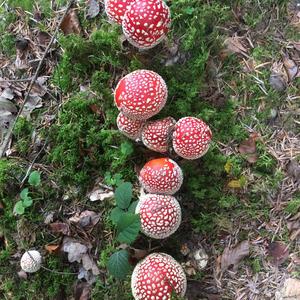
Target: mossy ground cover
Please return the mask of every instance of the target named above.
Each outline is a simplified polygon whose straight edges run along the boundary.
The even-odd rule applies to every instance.
[[[281,52],[286,49],[284,43],[277,40],[279,31],[290,41],[297,39],[297,30],[288,24],[288,1],[226,1],[173,0],[169,4],[173,21],[167,41],[148,51],[139,51],[120,39],[121,31],[119,27],[108,23],[103,10],[92,20],[85,19],[85,1],[79,1],[77,10],[84,35],[59,35],[57,48],[59,58],[49,82],[51,89],[60,95],[61,100],[53,122],[46,126],[41,124],[45,115],[52,113],[53,108],[47,105],[33,113],[30,120],[20,117],[14,131],[14,157],[0,160],[0,194],[1,200],[0,237],[0,297],[4,299],[70,299],[77,279],[77,265],[69,263],[65,256],[44,250],[46,245],[59,243],[62,238],[51,232],[44,222],[48,212],[53,212],[56,220],[65,221],[71,213],[88,209],[102,213],[101,220],[89,237],[101,273],[92,287],[92,299],[132,299],[129,276],[124,283],[114,279],[107,273],[106,264],[117,246],[114,228],[108,216],[114,205],[114,201],[90,202],[87,195],[97,180],[114,188],[118,181],[128,181],[134,184],[137,197],[138,188],[136,171],[148,160],[158,155],[129,140],[118,132],[115,121],[118,112],[113,102],[113,90],[121,77],[135,69],[150,69],[159,73],[166,81],[169,93],[167,105],[156,118],[171,116],[177,119],[186,116],[199,117],[209,124],[214,136],[210,151],[198,161],[187,161],[170,154],[182,166],[185,178],[184,184],[178,195],[183,207],[183,224],[173,236],[165,241],[151,241],[153,246],[174,256],[180,261],[185,260],[180,247],[192,236],[199,236],[212,260],[222,253],[228,239],[236,242],[261,238],[267,241],[277,239],[289,242],[288,232],[284,225],[278,229],[266,225],[295,213],[299,210],[299,195],[288,195],[282,202],[280,213],[274,211],[276,195],[282,191],[283,182],[287,175],[280,161],[272,152],[272,135],[280,126],[297,135],[294,110],[300,102],[288,102],[287,98],[296,96],[299,88],[299,77],[282,92],[274,90],[269,83],[272,62],[281,58]],[[0,49],[4,56],[13,60],[15,55],[14,43],[17,37],[9,25],[16,21],[13,11],[17,6],[24,11],[24,22],[29,23],[31,14],[38,8],[46,17],[40,24],[29,24],[32,30],[37,27],[47,30],[46,24],[54,15],[53,9],[60,9],[67,1],[56,1],[56,7],[49,6],[49,1],[22,1],[8,1],[7,5],[0,7],[0,31],[4,33],[0,43]],[[20,217],[12,213],[14,205],[19,199],[23,178],[37,151],[32,144],[32,136],[37,133],[45,147],[32,166],[43,174],[41,186],[31,192],[35,203]],[[18,277],[20,253],[29,248],[39,248],[44,255],[44,266],[66,274],[58,274],[43,270],[23,280]],[[222,293],[221,299],[234,299],[232,283],[225,279],[222,287],[212,281],[213,263],[207,269],[189,277],[218,287],[217,294]],[[259,134],[256,146],[257,162],[250,163],[245,154],[238,153],[238,146],[254,132]],[[224,41],[235,33],[245,37],[247,55],[227,52]],[[243,264],[242,272],[267,273],[261,263],[265,258],[258,255],[255,249]],[[141,235],[132,246],[147,249],[150,241]],[[274,111],[283,118],[274,118]],[[261,299],[269,299],[263,293]],[[254,70],[249,66],[252,62]]]

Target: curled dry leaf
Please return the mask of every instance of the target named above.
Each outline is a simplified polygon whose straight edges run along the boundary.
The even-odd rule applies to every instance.
[[[92,201],[102,201],[113,198],[114,196],[114,192],[112,191],[104,191],[104,190],[100,188],[96,188],[98,189],[93,190],[88,196],[91,202]]]
[[[219,273],[224,271],[229,268],[232,268],[233,271],[237,271],[238,265],[243,258],[249,255],[250,248],[249,241],[244,241],[240,243],[235,247],[233,248],[226,247],[223,252],[222,254],[218,259],[218,261],[219,265],[217,269]]]
[[[273,89],[277,90],[278,91],[283,91],[286,89],[288,82],[289,79],[287,74],[283,65],[284,64],[280,62],[276,62],[272,65],[271,72],[269,82]]]
[[[64,18],[61,24],[60,28],[66,36],[67,35],[72,34],[76,34],[80,35],[81,33],[81,26],[75,9],[71,9]]]
[[[289,251],[287,246],[282,242],[277,242],[277,241],[275,242],[271,242],[268,247],[268,252],[269,254],[272,258],[272,263],[277,266],[278,266],[286,261],[289,256]]]
[[[299,181],[300,181],[300,166],[299,162],[295,160],[291,160],[287,166],[287,173],[296,180]]]
[[[74,216],[68,219],[70,221],[77,224],[82,227],[93,227],[99,222],[101,215],[93,211],[86,210],[78,214],[78,213]]]
[[[255,134],[250,135],[250,137],[239,145],[238,150],[241,154],[245,154],[246,156],[247,161],[251,163],[255,163],[256,162],[258,158],[258,154],[256,152],[256,144],[257,134],[253,133]]]
[[[90,299],[91,291],[91,285],[89,283],[85,282],[78,282],[75,288],[74,295],[75,300],[88,300]]]
[[[240,54],[248,58],[249,57],[247,53],[248,53],[248,49],[246,48],[244,38],[242,37],[238,37],[236,33],[234,36],[230,37],[227,38],[224,42],[224,44],[226,47],[225,53],[221,54],[225,56],[226,56],[226,52]]]
[[[50,245],[46,245],[45,248],[45,250],[51,254],[51,253],[55,253],[58,252],[58,251],[60,247],[60,245],[48,244]]]
[[[25,280],[29,279],[28,278],[28,274],[24,271],[22,270],[17,273],[19,278]]]
[[[99,268],[98,267],[94,260],[93,260],[89,254],[84,254],[82,257],[82,264],[84,269],[88,271],[90,270],[92,273],[92,274],[96,276],[100,274]]]
[[[291,278],[286,279],[286,280],[278,298],[278,300],[299,300],[300,298],[300,280],[292,278]]]
[[[86,254],[88,250],[88,247],[85,245],[79,242],[74,239],[67,237],[66,236],[63,240],[62,246],[62,250],[67,253],[68,253],[68,258],[69,262],[74,262],[76,261],[80,263],[84,254]]]
[[[296,63],[286,55],[283,58],[283,64],[286,72],[288,76],[290,82],[294,79],[295,79],[298,73],[298,67]]]
[[[60,222],[55,222],[57,223],[53,223],[49,224],[49,226],[52,232],[57,233],[61,233],[65,235],[70,235],[70,229],[68,224]]]

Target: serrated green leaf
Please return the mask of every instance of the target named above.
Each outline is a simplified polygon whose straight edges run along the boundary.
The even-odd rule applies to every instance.
[[[135,210],[137,205],[139,201],[137,200],[135,201],[133,201],[130,205],[128,209],[128,212],[133,213],[135,213]]]
[[[23,207],[26,208],[31,206],[33,202],[32,198],[28,196],[27,198],[22,201]]]
[[[132,197],[132,184],[128,182],[124,182],[126,183],[122,183],[120,186],[119,185],[115,191],[115,198],[117,206],[122,209],[127,209],[131,201]]]
[[[29,197],[30,198],[28,194],[29,194],[29,192],[28,188],[26,188],[22,190],[20,194],[20,198],[23,200],[27,199]]]
[[[39,185],[40,185],[41,179],[40,173],[37,171],[33,171],[30,175],[28,181],[31,186],[35,186],[35,187]]]
[[[115,277],[120,279],[124,279],[129,272],[131,268],[131,267],[128,260],[129,259],[129,255],[127,251],[125,250],[120,250],[112,255],[109,259],[107,266],[109,273]]]
[[[110,218],[114,224],[118,224],[117,223],[120,218],[125,212],[121,209],[118,207],[116,207],[111,211]]]
[[[25,210],[25,206],[24,208],[22,201],[18,201],[15,205],[13,210],[14,212],[14,214],[20,215],[24,214]]]
[[[117,240],[122,243],[131,244],[136,238],[139,232],[141,226],[140,222],[140,218],[139,215],[134,214],[130,213],[124,213],[122,217],[118,220],[117,225],[118,234],[117,236]]]

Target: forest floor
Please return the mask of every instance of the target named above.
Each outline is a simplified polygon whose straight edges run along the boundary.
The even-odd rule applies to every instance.
[[[67,9],[68,0],[0,0],[0,284],[0,299],[120,299],[131,299],[130,271],[124,280],[116,279],[107,271],[109,257],[119,249],[127,250],[131,269],[139,259],[151,252],[165,252],[171,255],[183,266],[188,278],[186,299],[258,299],[300,299],[300,85],[300,0],[167,0],[172,15],[172,26],[166,40],[151,50],[139,51],[125,40],[120,27],[108,22],[102,3],[97,1],[75,1],[60,26],[60,21]],[[202,118],[212,129],[213,141],[207,154],[198,160],[188,161],[169,154],[184,170],[183,188],[175,195],[182,205],[183,221],[177,232],[165,240],[152,240],[140,234],[130,246],[118,243],[116,228],[109,215],[115,206],[114,191],[123,182],[132,182],[133,196],[137,200],[140,190],[137,174],[147,160],[162,156],[128,139],[117,130],[116,119],[118,112],[113,100],[113,91],[121,77],[137,69],[152,69],[165,79],[169,91],[167,104],[157,117],[171,116],[177,119],[188,115]],[[32,274],[21,272],[20,257],[28,249],[39,250],[43,257],[43,268]]]

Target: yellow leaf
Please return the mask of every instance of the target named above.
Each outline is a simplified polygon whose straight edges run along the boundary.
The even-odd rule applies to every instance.
[[[232,180],[228,183],[228,187],[231,188],[241,188],[241,184],[240,180]]]
[[[231,170],[232,166],[232,164],[229,159],[224,166],[224,168],[227,174],[229,174]]]

